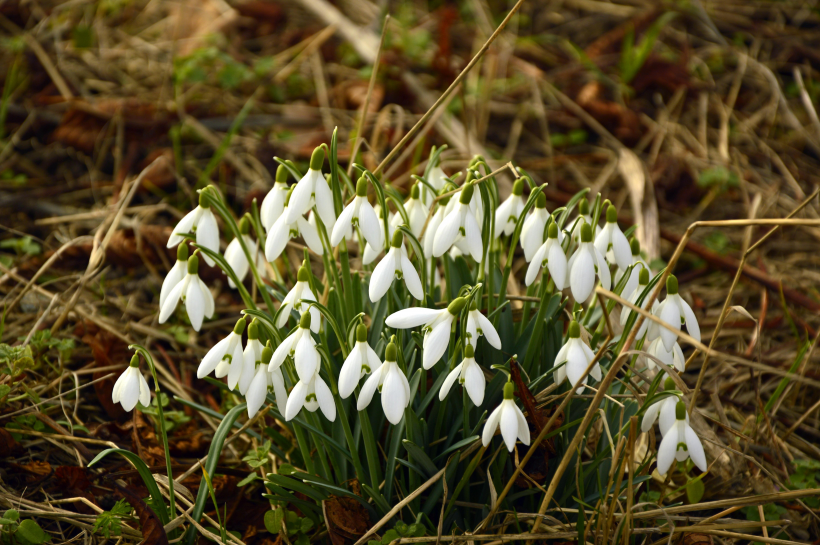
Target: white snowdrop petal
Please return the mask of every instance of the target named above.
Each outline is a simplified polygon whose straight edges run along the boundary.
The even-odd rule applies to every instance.
[[[677,397],[664,398],[664,399],[658,403],[655,404],[660,407],[659,429],[664,436],[677,422],[676,415],[676,406],[678,401]]]
[[[112,389],[112,401],[115,403],[119,403],[120,401],[122,389],[123,384],[126,382],[126,379],[129,374],[130,367],[127,367],[125,371],[118,377]]]
[[[359,214],[359,227],[362,235],[368,243],[374,247],[382,247],[384,243],[382,236],[382,231],[379,220],[372,206],[365,200],[361,206]]]
[[[193,281],[188,283],[185,295],[185,308],[192,326],[195,331],[199,331],[203,322],[205,311],[205,299],[198,282]]]
[[[210,374],[215,369],[217,365],[223,358],[231,340],[232,333],[225,338],[221,340],[211,348],[202,360],[197,370],[197,378],[200,379]]]
[[[285,213],[283,214],[274,223],[268,233],[268,237],[265,244],[265,256],[267,261],[271,262],[277,259],[281,254],[290,238],[290,225],[286,221]]]
[[[137,374],[139,382],[139,397],[138,399],[139,403],[146,407],[150,406],[151,400],[150,388],[145,378],[142,374],[138,372]]]
[[[504,406],[501,413],[499,425],[504,442],[510,452],[513,450],[518,436],[518,420],[514,408],[509,405],[513,400],[505,400],[501,403],[506,406]]]
[[[608,249],[611,239],[614,224],[606,223],[605,225],[595,237],[593,243],[595,248],[603,255],[605,255]]]
[[[206,248],[216,253],[219,253],[219,231],[216,219],[210,208],[203,210],[197,225],[196,236],[197,244]],[[203,252],[202,256],[207,264],[213,268],[215,261]]]
[[[201,212],[201,208],[196,207],[181,219],[174,228],[170,237],[167,243],[167,248],[173,248],[185,239],[182,235],[190,233]]]
[[[273,188],[271,189],[263,200],[260,209],[260,220],[266,231],[269,231],[274,222],[280,217],[284,210],[284,203],[288,189],[285,184],[275,183]]]
[[[335,215],[333,195],[326,180],[322,174],[318,173],[316,177],[315,188],[315,201],[319,216],[327,231],[331,231],[334,227],[336,219]]]
[[[204,305],[204,316],[207,318],[212,318],[214,314],[215,310],[215,302],[212,294],[205,283],[197,276],[195,279],[199,286]]]
[[[335,247],[342,241],[342,239],[347,237],[351,231],[351,223],[354,216],[356,203],[355,200],[345,207],[334,225],[330,238],[331,245]]]
[[[459,233],[460,223],[461,218],[459,214],[454,212],[446,215],[441,222],[438,228],[434,233],[434,239],[432,249],[432,257],[439,257],[449,250]]]
[[[336,409],[334,397],[330,389],[320,376],[315,377],[315,393],[321,410],[325,417],[331,422],[335,421],[336,415]]]
[[[676,342],[673,347],[673,359],[672,357],[673,364],[676,369],[681,372],[685,372],[685,364],[686,360],[683,353],[679,343]]]
[[[465,236],[470,254],[477,263],[480,262],[483,254],[483,248],[480,228],[474,215],[468,212],[466,212],[464,220]]]
[[[607,290],[611,289],[611,276],[609,266],[604,257],[596,248],[593,248],[592,253],[594,254],[597,265],[597,272],[603,288]]]
[[[381,394],[382,406],[386,417],[391,424],[396,425],[400,422],[404,412],[404,401],[406,392],[399,376],[400,372],[396,369],[389,372],[385,378]]]
[[[299,216],[296,221],[300,235],[301,235],[309,249],[320,255],[324,254],[324,249],[322,245],[321,239],[315,226],[310,224],[305,218]]]
[[[521,410],[513,403],[514,408],[518,423],[518,437],[521,442],[525,445],[530,445],[530,433],[528,424]]]
[[[552,279],[555,284],[556,288],[560,291],[566,287],[567,267],[567,262],[566,257],[560,244],[558,243],[553,243],[550,247],[547,255],[548,257],[548,267]]]
[[[578,338],[577,342],[573,342],[567,354],[567,359],[566,370],[567,376],[572,386],[579,386],[587,382],[586,378],[581,382],[581,378],[589,363],[583,350],[579,345],[581,341]]]
[[[288,337],[277,347],[272,356],[268,369],[270,371],[280,367],[289,354],[293,346],[293,344],[296,339],[296,333]]]
[[[161,308],[158,322],[161,324],[165,322],[171,315],[174,311],[182,294],[183,289],[186,288],[184,280],[180,282],[172,289]]]
[[[368,292],[371,302],[375,303],[383,297],[389,289],[395,277],[396,263],[397,253],[393,247],[387,255],[377,264],[371,276]]]
[[[525,278],[525,283],[528,287],[534,282],[542,267],[543,262],[547,252],[546,244],[542,244],[535,252],[529,264]]]
[[[707,471],[708,467],[703,446],[700,440],[694,431],[690,426],[686,425],[684,427],[685,439],[690,457],[696,466],[703,472]]]
[[[344,362],[339,375],[338,384],[338,389],[340,397],[344,399],[350,396],[353,392],[361,376],[362,360],[362,351],[354,348],[350,353]]]
[[[132,411],[136,405],[140,395],[139,382],[139,371],[135,368],[129,368],[132,370],[121,386],[120,399],[121,404],[124,410],[128,412]]]
[[[246,405],[249,418],[254,416],[257,413],[264,403],[267,392],[267,378],[265,375],[264,367],[260,366],[253,377],[246,394]]]
[[[471,400],[476,406],[480,406],[483,401],[485,390],[485,380],[484,375],[477,363],[472,359],[470,363],[466,368],[464,374],[464,386]]]
[[[675,459],[678,442],[678,433],[677,426],[673,426],[663,438],[658,448],[657,457],[657,470],[660,475],[664,475],[667,473]]]
[[[574,257],[574,262],[570,271],[570,284],[571,292],[576,301],[580,303],[586,301],[592,291],[595,281],[595,275],[593,258],[589,251],[581,247]]]
[[[477,311],[476,316],[479,328],[482,330],[482,334],[490,345],[499,350],[502,348],[500,337],[490,320],[479,311]]]
[[[612,245],[613,251],[617,265],[622,269],[626,269],[630,265],[632,260],[631,249],[629,242],[621,230],[616,225],[612,233]]]
[[[175,264],[168,273],[165,278],[161,287],[159,303],[159,307],[162,308],[173,288],[182,281],[187,273],[187,261],[176,261]]]
[[[372,373],[365,382],[360,390],[357,402],[357,410],[362,411],[370,404],[371,400],[379,385],[381,373]]]
[[[423,250],[426,258],[429,258],[433,256],[433,244],[443,218],[443,213],[441,210],[437,210],[428,223],[427,227],[424,232],[421,242],[423,246]]]
[[[314,341],[308,332],[304,332],[296,344],[294,352],[295,367],[298,376],[301,381],[307,381],[316,373],[319,366],[319,355],[314,345]]]
[[[285,214],[284,212],[285,220],[288,224],[294,223],[298,217],[303,215],[309,210],[311,197],[314,190],[314,184],[312,179],[313,171],[309,170],[296,185],[291,194]]]
[[[424,298],[424,292],[419,275],[406,255],[401,255],[401,266],[403,278],[406,286],[411,295],[418,300],[422,301]]]
[[[277,410],[283,415],[285,415],[288,398],[287,390],[286,390],[282,373],[281,368],[277,368],[268,372],[268,377],[270,382],[274,389],[274,393],[277,405]],[[259,367],[264,370],[264,365]]]
[[[285,421],[291,421],[301,410],[305,403],[305,401],[308,391],[307,383],[300,380],[292,389],[286,405]]]
[[[423,369],[431,369],[441,358],[446,351],[449,341],[451,321],[447,320],[437,325],[427,336],[423,352]]]
[[[661,402],[656,402],[648,407],[644,414],[641,424],[641,432],[649,432],[657,419],[660,411],[661,406]]]
[[[665,304],[661,310],[659,318],[664,322],[672,326],[672,330],[664,326],[660,326],[659,331],[660,337],[667,352],[671,351],[677,339],[676,331],[680,331],[680,312],[675,302],[666,298]]]
[[[683,314],[685,321],[688,334],[697,341],[701,342],[701,337],[699,325],[696,317],[692,309],[688,303],[679,296],[677,302]]]
[[[396,329],[404,329],[418,327],[434,320],[441,314],[441,310],[417,307],[400,310],[390,315],[385,322],[387,326]]]
[[[502,405],[499,405],[490,415],[487,420],[482,433],[482,443],[484,447],[488,446],[492,439],[499,424],[501,413]]]
[[[463,364],[463,362],[455,367],[447,376],[440,389],[439,396],[440,401],[443,401],[445,399],[456,380],[460,375]]]

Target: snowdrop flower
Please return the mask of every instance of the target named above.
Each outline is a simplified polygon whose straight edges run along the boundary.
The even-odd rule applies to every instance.
[[[180,220],[174,228],[167,244],[167,248],[172,248],[184,240],[186,234],[194,233],[197,244],[219,254],[219,231],[216,218],[211,209],[206,192],[209,190],[205,189],[199,193],[199,205]],[[215,262],[205,254],[204,259],[209,266],[214,266]]]
[[[385,236],[384,215],[380,205],[376,204],[374,207],[378,220],[381,236],[389,239],[393,234],[396,228],[393,221],[394,216],[388,219],[387,226],[388,232]],[[362,263],[367,266],[379,256],[383,250],[383,246],[374,246],[366,242],[364,253],[363,251]],[[381,240],[385,240],[383,237]]]
[[[335,421],[336,415],[336,409],[334,397],[330,389],[319,374],[318,366],[316,372],[307,380],[300,380],[291,391],[286,404],[285,420],[290,421],[298,414],[303,407],[310,412],[314,412],[320,408],[325,417],[331,422]]]
[[[641,422],[641,430],[648,433],[660,415],[659,428],[663,437],[673,427],[676,422],[676,408],[677,404],[681,399],[682,393],[676,389],[675,383],[670,377],[666,377],[664,384],[664,390],[672,392],[674,394],[664,398],[648,407]],[[685,420],[688,425],[689,422],[689,415],[685,413]]]
[[[446,214],[436,232],[432,250],[433,257],[440,257],[454,245],[463,239],[470,254],[476,262],[480,262],[483,250],[480,227],[469,205],[474,193],[474,186],[471,182],[463,186],[459,200],[451,212]]]
[[[239,391],[242,395],[246,395],[257,368],[262,362],[262,354],[264,347],[259,340],[259,324],[256,318],[248,328],[248,341],[244,350],[242,359],[232,365],[228,373],[228,386],[233,390],[238,386]]]
[[[165,278],[162,285],[160,294],[159,307],[162,308],[170,293],[176,285],[183,281],[187,272],[187,264],[189,252],[187,243],[183,243],[178,246],[177,251],[177,260],[174,265],[168,273]]]
[[[428,215],[429,209],[429,205],[424,203],[420,197],[422,183],[418,182],[412,188],[410,196],[404,206],[409,222],[409,228],[415,237],[420,237]]]
[[[276,220],[283,214],[286,200],[289,190],[287,184],[287,180],[288,172],[285,166],[280,164],[277,169],[275,183],[263,200],[260,209],[260,220],[266,232],[269,232]]]
[[[311,330],[315,333],[319,333],[321,322],[321,315],[319,310],[314,306],[310,306],[310,302],[317,302],[316,296],[312,291],[309,283],[310,273],[306,265],[301,265],[297,274],[297,282],[282,301],[276,325],[279,329],[286,326],[291,311],[296,310],[301,317],[308,308],[311,315]]]
[[[694,431],[685,420],[686,410],[684,403],[679,401],[676,405],[675,413],[676,421],[664,436],[658,448],[657,461],[657,470],[660,475],[665,475],[671,467],[674,460],[683,461],[690,457],[694,463],[704,473],[708,468],[702,443]]]
[[[590,226],[594,226],[594,232],[596,237],[600,233],[601,229],[596,218],[593,222],[589,202],[583,197],[578,204],[578,215],[575,221],[583,220],[583,223],[589,224]],[[579,237],[579,231],[577,228],[574,232],[573,239],[577,241]]]
[[[467,299],[463,297],[455,298],[446,309],[433,309],[418,307],[399,310],[386,319],[386,325],[391,328],[404,329],[424,325],[423,354],[422,364],[424,369],[429,369],[438,362],[446,350],[449,342],[451,326],[455,319],[467,303]]]
[[[187,263],[187,273],[184,279],[175,286],[168,295],[160,310],[159,323],[165,323],[171,315],[181,300],[185,306],[188,317],[195,331],[199,331],[205,317],[211,318],[214,314],[215,306],[212,294],[198,275],[199,258],[197,250]]]
[[[201,379],[206,376],[215,371],[216,378],[221,378],[228,374],[229,370],[235,361],[240,368],[243,356],[242,349],[242,334],[245,328],[246,323],[244,318],[240,318],[236,323],[231,333],[212,347],[202,360],[197,370],[197,378]]]
[[[601,254],[606,256],[611,264],[612,260],[607,253],[611,250],[614,257],[614,262],[622,269],[626,269],[631,263],[631,248],[629,242],[617,224],[617,210],[615,206],[609,204],[606,214],[606,223],[603,229],[595,237],[595,246]]]
[[[495,225],[496,233],[500,236],[503,232],[503,235],[508,236],[512,235],[515,229],[518,219],[523,211],[525,204],[525,200],[523,197],[523,191],[524,179],[517,179],[513,185],[512,192],[497,208],[495,214]]]
[[[336,219],[335,215],[333,195],[328,184],[321,171],[325,156],[323,147],[317,147],[312,154],[308,171],[294,187],[287,210],[283,214],[286,218],[287,225],[294,224],[298,218],[306,213],[315,205],[321,220],[328,231],[332,231]]]
[[[374,371],[365,382],[359,394],[357,402],[357,408],[360,412],[368,407],[377,388],[381,393],[382,408],[386,417],[391,424],[396,425],[401,421],[404,411],[409,404],[410,398],[410,389],[408,380],[397,364],[397,348],[392,339],[385,349],[385,361],[375,373]]]
[[[486,382],[483,372],[474,359],[474,349],[471,344],[467,344],[464,351],[464,360],[454,368],[448,375],[441,387],[439,397],[442,402],[448,394],[456,379],[464,386],[470,398],[476,406],[480,406],[483,401]]]
[[[439,164],[438,164],[430,168],[426,178],[427,183],[439,194],[448,182],[448,178],[442,169]],[[429,208],[437,195],[425,185],[419,188],[420,190],[422,203]]]
[[[285,388],[283,376],[280,367],[276,367],[272,372],[267,371],[268,364],[274,352],[269,341],[262,351],[260,357],[260,365],[256,366],[253,376],[246,393],[246,402],[249,418],[254,416],[259,410],[264,403],[269,387],[273,386],[278,412],[283,415],[285,415],[288,398],[287,392]]]
[[[503,395],[504,399],[499,406],[490,415],[485,425],[482,435],[483,446],[488,446],[495,433],[496,429],[500,429],[502,437],[509,451],[513,451],[517,438],[525,445],[530,445],[530,434],[528,425],[524,416],[513,400],[514,384],[508,381],[504,386]]]
[[[383,246],[382,231],[379,227],[379,220],[373,208],[367,199],[367,191],[368,183],[364,176],[358,180],[356,187],[356,195],[351,203],[346,206],[333,227],[330,239],[331,245],[335,247],[345,238],[350,237],[354,226],[358,228],[367,243],[374,247],[379,247]]]
[[[630,303],[636,306],[639,297],[645,290],[649,282],[649,269],[645,267],[639,270],[637,284],[634,289],[630,294],[627,299]],[[620,317],[620,322],[622,326],[626,325],[629,316],[633,309],[627,306],[623,306]],[[642,324],[635,339],[641,339],[645,334],[651,322],[649,319],[645,319]],[[647,294],[644,298],[639,308],[645,310],[651,294]],[[653,304],[653,313],[658,306],[657,299]]]
[[[120,403],[125,411],[129,412],[132,411],[138,402],[144,406],[149,406],[151,402],[151,397],[149,387],[146,380],[139,370],[139,357],[136,353],[132,358],[129,366],[120,376],[115,383],[112,392],[112,400],[115,404]]]
[[[403,235],[402,231],[397,230],[393,233],[390,250],[375,268],[372,274],[369,286],[369,299],[374,303],[382,298],[391,286],[394,279],[404,280],[407,290],[417,299],[423,301],[424,297],[424,291],[418,274],[408,257],[403,241]]]
[[[240,282],[244,280],[250,269],[249,262],[240,242],[239,237],[235,237],[228,245],[225,252],[224,257],[227,262],[236,275]],[[249,235],[250,229],[250,222],[247,215],[240,220],[238,227],[240,231],[240,235],[251,255],[255,257],[255,266],[260,272],[265,270],[265,263],[264,254],[259,250],[257,241],[253,240]],[[237,287],[230,275],[228,281],[229,286],[234,289]]]
[[[436,235],[442,222],[447,215],[449,205],[451,201],[451,197],[443,197],[438,202],[436,210],[428,223],[421,240],[425,256],[429,259],[433,257],[433,246]],[[442,194],[452,191],[456,187],[448,183],[442,191]]]
[[[629,296],[636,288],[638,284],[640,271],[645,268],[651,273],[648,265],[644,259],[640,256],[640,242],[635,238],[630,239],[631,261],[632,268],[628,279],[621,292],[621,296]],[[616,271],[613,283],[616,287],[620,283],[622,276],[626,273],[626,269],[622,269],[619,267]]]
[[[343,400],[350,396],[361,378],[368,374],[376,372],[382,364],[376,353],[370,346],[367,341],[367,327],[363,324],[358,324],[356,331],[356,343],[344,363],[340,372],[338,386],[339,394]]]
[[[576,393],[582,393],[589,377],[585,377],[581,382],[580,378],[593,359],[595,355],[586,343],[580,339],[580,325],[575,320],[569,324],[568,333],[569,339],[559,351],[555,358],[554,367],[558,367],[561,363],[566,362],[563,366],[558,368],[555,372],[554,379],[556,384],[561,384],[568,377],[572,387],[577,387]],[[589,373],[596,381],[600,381],[602,377],[600,365],[596,363]]]
[[[316,227],[301,215],[296,215],[293,221],[289,221],[290,200],[295,191],[292,187],[286,198],[285,210],[274,223],[269,231],[265,246],[265,256],[268,261],[273,261],[279,257],[290,239],[301,235],[309,249],[322,256],[324,250]]]
[[[313,375],[318,372],[320,361],[320,356],[311,333],[311,313],[303,313],[296,331],[285,339],[276,349],[269,364],[268,371],[272,372],[281,365],[289,355],[293,358],[296,371],[300,381],[309,381]]]
[[[532,212],[526,219],[523,224],[520,238],[520,243],[524,253],[526,262],[530,262],[538,249],[544,241],[544,230],[550,217],[550,215],[546,209],[546,198],[543,193],[539,193],[536,199],[535,207]],[[563,234],[558,231],[559,243],[563,238]]]
[[[546,266],[556,287],[561,292],[566,286],[567,268],[568,270],[567,260],[559,236],[560,232],[556,223],[552,222],[549,226],[548,231],[548,238],[538,249],[533,256],[526,273],[525,282],[527,286],[531,285],[535,280],[538,274]]]
[[[580,245],[568,262],[569,282],[572,294],[576,301],[580,303],[586,301],[592,292],[595,285],[595,276],[597,275],[605,289],[609,290],[611,286],[610,272],[603,255],[592,243],[592,230],[589,224],[584,223],[580,229]]]
[[[677,342],[674,343],[671,351],[666,350],[665,346],[661,337],[659,337],[652,341],[647,349],[648,354],[656,358],[666,365],[674,368],[681,372],[685,372],[685,366],[686,360],[681,348]],[[647,367],[651,372],[657,367],[655,363],[651,358],[647,358]]]
[[[483,336],[490,345],[499,350],[501,349],[501,340],[496,330],[490,320],[481,313],[477,308],[476,302],[472,301],[468,312],[466,328],[469,343],[476,344],[479,336]]]
[[[667,290],[667,297],[657,308],[654,313],[661,320],[671,326],[671,330],[652,321],[649,327],[649,338],[654,339],[660,336],[667,351],[671,351],[677,339],[677,332],[681,329],[681,324],[685,322],[688,334],[697,341],[701,340],[699,325],[696,317],[689,304],[681,298],[678,292],[678,282],[676,277],[670,274],[667,278],[666,284]]]

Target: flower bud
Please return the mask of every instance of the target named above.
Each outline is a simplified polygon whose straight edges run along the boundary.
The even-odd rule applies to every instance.
[[[269,363],[272,358],[273,353],[273,349],[270,341],[268,341],[266,345],[263,349],[261,354],[260,361],[264,364]]]
[[[592,242],[592,228],[588,223],[584,223],[581,227],[580,232],[580,237],[582,243]]]
[[[324,162],[325,154],[324,148],[321,146],[317,146],[314,150],[311,156],[310,164],[309,169],[316,171],[320,171]]]
[[[245,214],[240,220],[238,225],[240,234],[243,235],[248,235],[250,231],[250,223],[248,214]]]
[[[449,304],[447,308],[450,314],[454,316],[458,315],[467,303],[467,297],[458,297]]]
[[[464,351],[464,357],[467,358],[474,358],[474,349],[472,345],[471,344],[467,344]]]
[[[630,246],[632,256],[636,256],[640,255],[640,244],[637,238],[633,237],[630,241]]]
[[[311,314],[308,310],[301,315],[300,320],[299,327],[303,329],[309,329],[311,324]]]
[[[546,207],[546,198],[542,191],[536,198],[536,202],[535,207],[541,209],[545,209]]]
[[[304,264],[298,270],[297,277],[297,281],[302,282],[308,282],[310,277],[310,273],[308,269]]]
[[[183,241],[177,248],[177,261],[187,261],[189,256],[189,251],[187,242]]]
[[[558,239],[558,228],[557,223],[553,222],[549,224],[548,231],[548,238],[553,239]]]
[[[606,214],[606,219],[607,223],[617,223],[617,210],[615,206],[610,204],[607,209]]]
[[[686,408],[684,403],[679,401],[676,405],[676,419],[679,420],[685,420],[686,416]]]
[[[589,214],[590,213],[589,206],[589,202],[585,199],[587,198],[583,198],[579,201],[578,206],[579,214],[585,216]]]
[[[283,164],[279,164],[276,171],[275,182],[280,183],[286,184],[289,172],[287,168]]]
[[[258,340],[259,336],[259,327],[257,319],[254,319],[248,329],[248,340]]]
[[[210,202],[207,195],[207,187],[199,192],[199,196],[198,201],[199,206],[203,208],[209,208],[210,206]]]
[[[678,282],[676,276],[670,274],[667,278],[666,283],[667,291],[667,295],[674,295],[678,294]]]
[[[671,377],[667,376],[664,382],[664,390],[675,390],[676,386],[674,381]]]
[[[569,338],[580,338],[580,326],[577,321],[572,321],[569,326],[568,331]]]
[[[244,318],[240,318],[236,323],[233,329],[233,332],[238,335],[242,334],[245,328],[246,324],[246,322]]]
[[[357,326],[356,333],[356,338],[357,342],[367,342],[367,327],[362,323]]]
[[[460,194],[459,202],[462,204],[469,204],[473,196],[474,190],[474,185],[471,183],[465,183],[462,187],[461,196]]]
[[[391,243],[391,247],[400,248],[403,242],[403,233],[400,229],[396,229],[392,236]]]
[[[523,193],[524,180],[523,179],[519,179],[514,182],[512,190],[512,194],[516,196],[521,196]]]
[[[419,199],[420,197],[420,188],[421,184],[418,182],[414,184],[411,190],[411,198],[414,199]]]
[[[199,251],[198,249],[188,260],[187,266],[187,270],[188,274],[197,274],[199,265],[199,259],[198,255]]]
[[[397,348],[394,342],[390,342],[387,346],[385,350],[385,361],[393,361],[393,362],[397,361]]]
[[[130,362],[130,367],[139,367],[139,356],[138,354],[134,354],[131,359]]]
[[[639,273],[639,285],[644,286],[648,285],[649,279],[649,272],[647,268],[646,267],[642,267],[640,272]]]
[[[513,383],[508,381],[504,386],[503,391],[503,397],[505,400],[509,400],[513,399],[514,388],[514,384]]]
[[[366,178],[362,175],[357,182],[356,187],[356,195],[359,197],[367,197],[367,189],[368,183]]]

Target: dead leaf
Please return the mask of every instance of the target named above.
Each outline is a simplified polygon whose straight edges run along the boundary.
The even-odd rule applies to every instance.
[[[22,452],[22,448],[19,444],[9,432],[3,428],[0,428],[0,458],[8,458],[13,456]]]
[[[618,170],[626,185],[629,192],[633,216],[638,225],[637,232],[637,238],[641,245],[641,249],[646,252],[649,261],[660,256],[660,236],[658,208],[652,185],[646,183],[647,179],[645,169],[643,164],[636,154],[626,147],[621,147],[619,153]]]
[[[340,536],[353,541],[364,534],[370,527],[369,515],[366,509],[356,500],[350,497],[343,497],[331,496],[325,503],[326,520],[330,529]],[[333,543],[337,543],[335,539]],[[344,539],[340,542],[344,543]]]

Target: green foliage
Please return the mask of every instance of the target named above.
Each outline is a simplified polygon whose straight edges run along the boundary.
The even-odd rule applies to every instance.
[[[795,472],[790,475],[787,485],[794,490],[799,490],[820,488],[820,461],[812,459],[796,459],[792,462],[795,468]],[[820,508],[820,500],[815,496],[808,496],[802,499],[810,508],[816,509]]]
[[[53,349],[57,350],[62,361],[67,361],[70,357],[72,352],[76,347],[74,339],[56,339],[52,337],[50,330],[46,329],[35,332],[30,341],[30,345],[34,353],[43,354]]]
[[[121,499],[109,510],[99,514],[94,524],[93,531],[101,533],[107,539],[111,539],[112,535],[117,536],[121,536],[122,522],[123,518],[129,516],[131,512],[131,507],[125,499]]]
[[[667,12],[660,16],[647,30],[639,43],[635,45],[635,39],[634,30],[630,30],[624,37],[620,62],[620,73],[622,82],[628,84],[632,81],[652,52],[656,42],[663,27],[676,17],[676,12]]]
[[[40,545],[51,541],[51,536],[43,530],[35,520],[31,519],[26,519],[20,520],[20,515],[17,510],[11,509],[5,512],[0,519],[0,542],[4,545]]]
[[[155,420],[159,420],[159,412],[158,403],[161,399],[163,410],[164,423],[166,432],[169,432],[190,421],[192,419],[182,411],[165,409],[169,405],[169,400],[167,395],[163,393],[158,393],[152,400],[151,405],[146,407],[139,404],[140,410],[145,414],[152,416]]]
[[[4,343],[0,343],[0,369],[3,373],[13,377],[18,375],[28,369],[34,368],[35,363],[30,345],[22,346],[11,346]]]
[[[716,230],[716,231],[711,232],[706,236],[704,241],[706,246],[711,250],[719,254],[725,254],[730,243],[729,239],[723,231]]]
[[[23,236],[25,237],[7,239],[0,241],[0,249],[12,251],[18,255],[30,255],[28,256],[38,255],[42,252],[42,248],[40,244],[34,241],[31,236]]]
[[[725,190],[729,188],[739,186],[739,178],[735,172],[723,166],[716,166],[706,169],[700,173],[697,182],[698,186],[711,189],[715,187],[721,190]]]
[[[419,523],[407,524],[402,521],[397,521],[393,529],[387,530],[383,535],[381,540],[369,540],[367,545],[386,545],[398,539],[405,538],[422,537],[426,534],[426,530],[423,524]]]
[[[265,65],[259,66],[259,71],[253,70],[244,64],[236,60],[217,46],[207,46],[196,50],[187,56],[174,59],[174,77],[176,84],[208,82],[211,75],[216,75],[216,83],[221,87],[228,90],[237,88],[243,83],[265,75]]]
[[[23,173],[16,174],[12,169],[6,169],[0,173],[0,180],[5,182],[9,182],[15,185],[22,185],[26,183],[28,179],[27,175]]]
[[[289,540],[300,545],[309,545],[310,542],[309,533],[314,527],[314,521],[307,517],[301,517],[294,512],[281,507],[265,513],[264,522],[267,531],[273,534],[281,534],[286,528],[286,533]]]
[[[6,423],[5,429],[11,432],[12,437],[16,440],[19,441],[23,439],[22,435],[18,433],[14,433],[14,430],[30,430],[40,432],[46,431],[46,427],[44,423],[35,416],[31,414],[13,417],[11,422]]]

